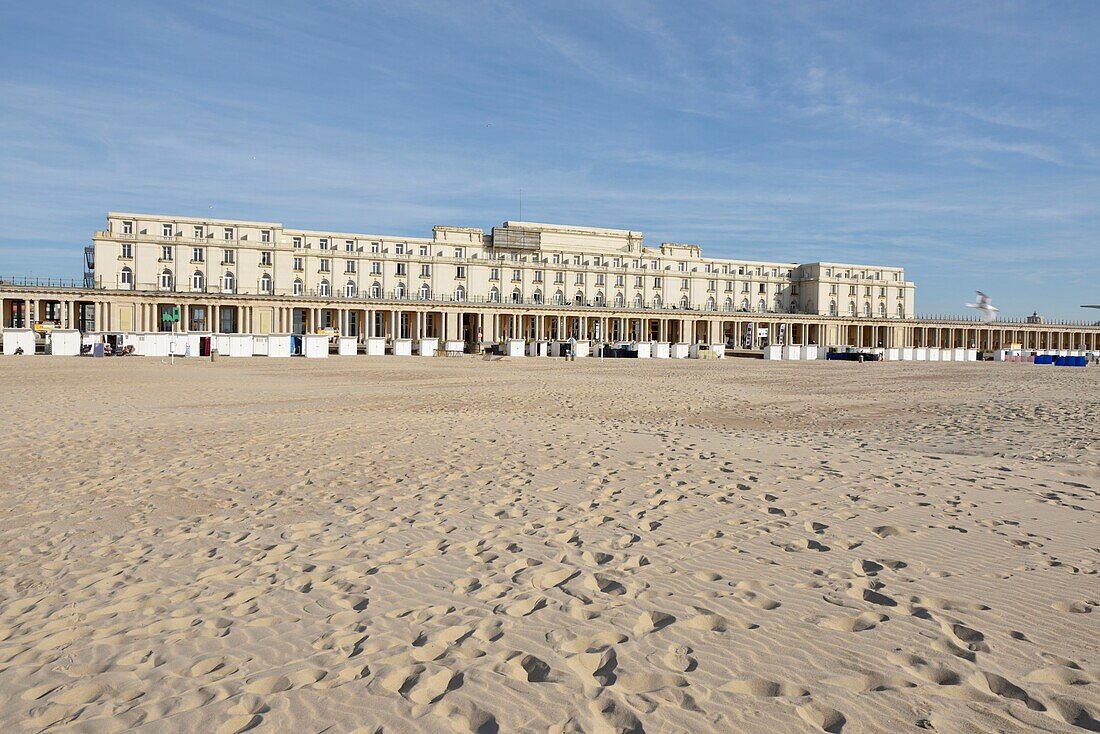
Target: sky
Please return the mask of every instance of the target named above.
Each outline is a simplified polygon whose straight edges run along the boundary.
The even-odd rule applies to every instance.
[[[81,276],[83,248],[111,210],[273,221],[293,227],[428,237],[434,224],[489,228],[510,219],[642,230],[648,243],[692,242],[708,256],[798,262],[824,261],[901,266],[916,284],[918,314],[960,314],[979,288],[1007,315],[1095,321],[1079,305],[1100,300],[1100,2],[989,2],[551,2],[68,2],[0,0],[0,275]]]

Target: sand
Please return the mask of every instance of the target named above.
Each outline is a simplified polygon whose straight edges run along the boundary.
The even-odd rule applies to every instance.
[[[1100,714],[1100,370],[1005,364],[888,364],[521,360],[486,363],[475,358],[183,361],[2,358],[0,462],[0,731],[393,732],[904,732],[1096,731]]]

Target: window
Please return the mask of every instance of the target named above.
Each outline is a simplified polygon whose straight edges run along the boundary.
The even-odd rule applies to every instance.
[[[552,263],[556,265],[561,263],[561,258],[560,254],[553,254],[552,259]]]
[[[499,280],[499,268],[491,268],[489,278],[491,280]]]
[[[262,251],[260,254],[260,266],[271,266],[273,261],[273,253],[270,251]]]
[[[222,290],[226,293],[233,293],[235,289],[235,277],[232,272],[227,271],[223,276],[222,281]]]
[[[195,291],[205,291],[205,281],[204,274],[200,271],[196,270],[192,276],[191,288]]]
[[[540,290],[536,290],[533,294],[532,301],[537,304],[542,304],[542,294]]]
[[[167,261],[171,261],[173,258],[173,251],[171,246],[162,246],[161,259]]]
[[[885,298],[887,295],[887,288],[883,287],[879,289],[879,296]]]
[[[296,271],[303,271],[303,259],[300,257],[293,257],[293,269]]]
[[[575,277],[575,285],[584,285],[584,273],[578,272]]]
[[[614,303],[615,307],[620,308],[624,306],[625,300],[623,295],[621,292],[615,294]]]
[[[419,248],[419,256],[423,257],[427,257],[429,254],[429,249],[427,245],[421,245]]]
[[[356,260],[345,260],[345,273],[356,273]]]
[[[716,310],[716,302],[713,296],[709,297],[706,303],[706,310],[711,311]]]
[[[871,310],[871,306],[870,302],[865,302],[863,310],[863,316],[870,317],[872,312]]]
[[[259,289],[261,294],[270,294],[272,289],[272,281],[271,277],[268,273],[264,273],[261,277],[259,283]]]
[[[133,288],[133,271],[128,267],[123,267],[120,274],[120,284],[125,289]]]
[[[616,275],[615,282],[616,287],[623,287],[624,283],[624,276],[620,275]]]
[[[345,252],[354,252],[355,248],[354,241],[350,240],[345,240]]]
[[[329,249],[329,238],[319,238],[319,249],[325,250]]]
[[[878,313],[879,317],[884,318],[886,317],[886,307],[885,303],[880,303],[878,307]]]
[[[682,262],[678,262],[678,270],[681,272],[686,272],[686,263]]]
[[[381,263],[376,261],[371,261],[371,269],[370,271],[372,275],[380,275],[382,271],[381,270]]]
[[[662,303],[659,295],[654,295],[652,299],[652,308],[660,308]]]
[[[320,272],[331,272],[331,262],[328,258],[324,258],[320,260],[319,267]]]
[[[322,279],[319,284],[318,292],[321,297],[326,297],[330,296],[331,291],[329,281],[326,279]]]
[[[522,296],[521,292],[518,287],[512,291],[511,298],[512,303],[520,303],[522,300]]]
[[[856,316],[856,306],[854,302],[849,302],[848,307],[848,316]]]
[[[456,279],[464,279],[466,276],[466,266],[456,266]]]
[[[173,237],[173,226],[170,224],[162,224],[162,236],[167,237]]]
[[[344,292],[344,296],[347,298],[351,298],[355,297],[356,293],[356,286],[353,280],[348,280],[345,285]]]
[[[831,300],[829,305],[828,312],[829,316],[838,316],[837,309],[837,305],[835,300]]]
[[[222,264],[233,264],[235,260],[235,251],[227,249],[228,250],[223,250],[223,255]]]
[[[223,240],[233,240],[233,228],[223,228]]]
[[[121,244],[121,258],[131,259],[133,256],[133,244]]]
[[[689,281],[685,278],[686,279],[681,279],[681,289],[688,289],[689,285]]]
[[[690,304],[687,296],[686,295],[681,298],[680,303],[680,308],[686,310],[690,308]]]
[[[376,254],[380,252],[381,248],[379,242],[371,242],[370,248],[370,252]]]
[[[555,272],[555,277],[554,282],[557,284],[564,284],[564,272]]]
[[[757,310],[760,312],[764,312],[767,310],[766,305],[764,299],[759,299],[757,306]]]
[[[543,271],[541,270],[534,271],[533,280],[535,283],[539,283],[543,282]]]
[[[204,236],[204,228],[201,226],[196,226],[192,229],[194,229],[194,239],[202,239]]]
[[[852,284],[849,288],[849,295],[851,296],[855,296],[857,291],[856,290],[856,286]]]
[[[128,235],[133,233],[133,221],[123,221],[122,224],[122,233]]]
[[[455,301],[462,302],[466,301],[466,291],[463,285],[459,285],[455,290],[454,297]]]
[[[512,272],[512,281],[521,281],[521,270],[513,269]]]
[[[643,307],[643,299],[641,294],[636,294],[634,298],[634,308],[639,309]]]
[[[725,300],[723,308],[724,311],[729,312],[733,311],[733,303],[731,298],[727,297]]]
[[[596,275],[596,286],[600,286],[604,285],[604,274],[600,273]]]
[[[490,290],[488,296],[488,302],[493,303],[497,303],[500,299],[499,292],[498,288],[494,286]]]
[[[369,292],[370,297],[376,299],[381,297],[381,288],[380,284],[376,280],[371,284]]]
[[[762,283],[760,285],[759,283],[759,288],[758,292],[762,294],[766,292],[766,284]]]
[[[725,292],[729,293],[733,292],[734,288],[734,284],[733,281],[727,281],[725,284]]]
[[[159,281],[161,290],[171,290],[173,286],[173,276],[171,270],[165,269],[161,272]]]
[[[426,264],[421,265],[420,273],[421,277],[430,277],[430,265]]]
[[[562,305],[564,301],[564,295],[561,290],[557,290],[553,297],[553,303],[556,305]]]
[[[580,291],[576,291],[574,298],[574,303],[577,305],[584,305],[584,294]]]
[[[902,303],[898,303],[896,307],[896,315],[899,319],[904,317],[904,308]]]
[[[292,294],[295,296],[301,296],[303,293],[303,283],[301,279],[294,279],[292,286]]]
[[[595,300],[595,304],[602,307],[605,303],[604,295],[602,291],[598,291],[596,295]]]
[[[634,279],[634,288],[643,288],[643,276],[636,276]]]
[[[400,262],[396,264],[396,275],[401,276],[407,276],[407,263]]]
[[[271,241],[271,230],[261,230],[261,242],[266,243]]]
[[[715,291],[716,289],[717,281],[713,280],[709,280],[708,283],[708,290],[711,291]]]
[[[464,248],[454,248],[454,258],[459,259],[464,257]]]
[[[653,280],[653,288],[657,289],[661,288],[661,278],[656,276]]]
[[[404,243],[396,243],[395,246],[395,254],[399,255],[403,255],[405,250],[404,249]]]
[[[747,312],[750,307],[749,301],[747,298],[743,298],[741,302],[739,307],[742,312]]]

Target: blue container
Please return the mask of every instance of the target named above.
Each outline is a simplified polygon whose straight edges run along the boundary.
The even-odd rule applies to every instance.
[[[1074,358],[1075,366],[1081,367],[1085,367],[1087,364],[1087,358],[1083,356],[1078,356]]]
[[[1062,356],[1058,356],[1055,358],[1054,365],[1057,366],[1066,366],[1066,357]]]

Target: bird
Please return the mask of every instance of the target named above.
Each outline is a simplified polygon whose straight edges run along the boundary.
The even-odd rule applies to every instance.
[[[977,297],[977,303],[969,303],[965,306],[977,309],[981,312],[981,320],[987,323],[993,322],[996,318],[996,314],[999,309],[993,307],[991,297],[980,291],[976,291]]]

